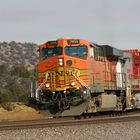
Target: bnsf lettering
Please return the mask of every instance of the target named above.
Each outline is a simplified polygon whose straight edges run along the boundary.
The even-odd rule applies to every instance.
[[[61,72],[56,71],[58,72],[55,72],[55,76],[63,76],[64,75],[64,71],[59,71]]]
[[[73,76],[72,71],[52,71],[54,72],[49,72],[48,74],[49,76],[47,77],[53,76],[57,76],[55,77],[59,76],[61,77],[64,76]],[[77,71],[74,71],[74,74],[77,75]],[[45,77],[45,74],[44,75]]]

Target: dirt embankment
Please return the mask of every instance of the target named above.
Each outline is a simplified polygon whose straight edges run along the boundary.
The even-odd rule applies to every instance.
[[[23,104],[24,103],[15,102],[17,103],[9,103],[4,107],[0,106],[0,121],[11,121],[26,120],[41,119],[45,118],[47,117],[41,114],[38,114],[40,113],[36,110]]]

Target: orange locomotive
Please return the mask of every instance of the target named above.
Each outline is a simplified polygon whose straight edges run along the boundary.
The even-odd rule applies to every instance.
[[[140,108],[140,83],[139,74],[137,74],[137,80],[133,74],[133,65],[132,58],[133,52],[129,51],[122,51],[118,49],[112,47],[108,45],[100,45],[84,40],[80,39],[66,38],[62,38],[53,41],[49,41],[39,46],[38,50],[39,52],[39,61],[37,66],[38,76],[38,86],[35,92],[31,94],[31,99],[34,99],[39,105],[45,109],[54,116],[56,115],[63,116],[75,115],[79,115],[83,113],[88,113],[106,111],[119,111],[136,108]],[[140,59],[138,61],[138,69],[140,69]]]

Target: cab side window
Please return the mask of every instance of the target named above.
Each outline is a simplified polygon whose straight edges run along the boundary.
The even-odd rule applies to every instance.
[[[103,61],[104,57],[103,47],[102,49],[102,47],[96,46],[95,51],[95,56],[94,56],[96,61]]]

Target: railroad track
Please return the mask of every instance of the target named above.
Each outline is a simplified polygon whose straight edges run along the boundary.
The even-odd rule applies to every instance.
[[[86,125],[90,124],[105,123],[112,123],[121,122],[136,121],[140,121],[140,113],[136,114],[138,115],[126,115],[122,116],[108,117],[95,117],[83,119],[74,119],[73,117],[69,118],[69,117],[64,118],[50,119],[33,120],[16,121],[10,121],[4,122],[0,122],[0,130],[16,129],[20,129],[35,128],[52,127],[64,126],[77,125]]]

